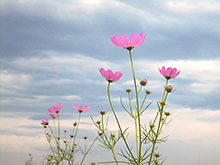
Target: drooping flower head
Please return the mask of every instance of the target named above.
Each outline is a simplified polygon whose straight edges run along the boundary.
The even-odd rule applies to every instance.
[[[44,121],[43,119],[41,123],[43,126],[47,126],[49,124],[49,120],[47,119],[44,119]]]
[[[47,110],[51,113],[59,113],[59,112],[62,108],[62,103],[60,103],[56,106],[51,107]]]
[[[116,36],[112,36],[111,39],[112,43],[116,46],[128,49],[129,50],[133,49],[133,48],[138,46],[142,44],[146,37],[146,33],[144,36],[143,33],[138,34],[140,35],[132,34],[129,36],[129,40],[126,35],[119,35],[118,37]]]
[[[171,69],[173,68],[169,67],[166,69],[163,65],[162,69],[160,69],[158,68],[161,74],[168,80],[172,78],[174,78],[179,75],[180,71],[178,71],[178,73],[176,68]]]
[[[120,79],[123,73],[122,73],[118,71],[114,73],[110,70],[105,71],[103,68],[100,68],[99,70],[101,74],[107,81],[111,83],[111,82],[116,81]]]
[[[72,105],[73,108],[77,110],[81,113],[81,112],[89,110],[91,108],[87,105],[84,109],[83,106],[84,105],[80,105],[79,107],[78,103],[75,103],[75,106]]]
[[[60,116],[60,114],[54,115],[56,114],[48,114],[53,118],[55,118]]]

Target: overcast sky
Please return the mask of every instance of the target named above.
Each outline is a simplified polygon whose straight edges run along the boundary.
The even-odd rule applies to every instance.
[[[194,1],[180,0],[176,1],[162,0],[155,1],[143,0],[92,0],[54,1],[50,0],[34,1],[6,1],[2,0],[0,5],[1,67],[1,165],[24,164],[30,152],[34,156],[33,162],[38,164],[49,151],[47,142],[44,136],[43,128],[40,124],[41,120],[48,118],[48,108],[59,103],[63,103],[63,107],[60,113],[62,129],[70,129],[73,122],[77,120],[78,112],[70,106],[76,103],[91,106],[90,110],[82,114],[82,125],[80,125],[79,138],[88,135],[90,142],[95,136],[96,130],[90,119],[90,115],[98,120],[98,111],[102,109],[108,111],[108,115],[111,116],[111,112],[107,98],[107,83],[98,70],[99,68],[110,69],[114,71],[120,71],[124,74],[121,79],[111,84],[111,94],[120,119],[124,128],[129,126],[132,133],[132,121],[129,116],[125,117],[125,113],[120,105],[119,97],[126,98],[125,88],[133,89],[131,71],[128,51],[113,45],[110,39],[114,35],[118,36],[123,34],[128,36],[133,33],[139,34],[142,32],[147,35],[142,45],[132,50],[137,80],[146,78],[149,84],[144,88],[152,91],[148,101],[154,100],[153,106],[143,115],[143,120],[147,125],[156,111],[156,102],[161,99],[163,87],[165,80],[158,71],[158,67],[175,67],[182,72],[177,78],[170,80],[171,85],[177,90],[168,97],[167,110],[172,113],[171,117],[172,121],[169,126],[164,128],[164,135],[170,135],[167,143],[161,144],[157,150],[167,159],[165,165],[215,165],[220,164],[220,71],[220,0],[202,0]],[[111,154],[96,145],[88,156],[86,163],[112,160]],[[111,117],[111,131],[117,131],[114,119]]]

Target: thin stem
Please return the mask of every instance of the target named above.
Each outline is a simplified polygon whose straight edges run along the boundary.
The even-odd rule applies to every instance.
[[[80,163],[80,165],[82,165],[83,162],[85,158],[91,149],[95,142],[98,138],[99,136],[96,137],[96,138],[90,146],[89,148],[85,153]]]
[[[150,165],[152,160],[153,155],[157,141],[162,130],[162,128],[164,124],[163,122],[161,126],[163,112],[164,108],[165,105],[160,105],[159,108],[158,112],[154,121],[155,124],[155,122],[157,117],[160,112],[160,116],[157,130],[156,135],[156,137],[154,141],[153,139],[153,144],[151,154],[149,161],[148,165],[149,164]],[[164,90],[163,96],[162,97],[162,101],[166,102],[167,97],[168,95],[168,91],[166,94],[166,88],[168,84],[168,80],[167,78],[166,84]]]
[[[112,152],[112,153],[117,165],[118,165],[117,157],[116,156],[113,145],[112,146],[105,132],[104,122],[103,115],[102,116],[101,122],[102,124],[102,129],[103,135],[104,135],[107,142]]]
[[[139,151],[137,147],[137,153],[138,163],[140,163],[141,153],[141,144],[142,146],[141,141],[141,122],[140,115],[139,104],[138,93],[136,80],[135,75],[134,69],[132,56],[131,51],[132,50],[129,50],[131,65],[132,71],[134,82],[136,97],[136,110],[138,118],[139,134]]]
[[[74,145],[76,138],[79,126],[81,116],[81,112],[79,112],[79,115],[77,125],[75,132],[74,138],[73,141],[73,145]]]
[[[113,106],[112,101],[111,103],[110,90],[110,81],[108,84],[108,96],[109,102],[115,118],[119,128],[121,135],[128,150],[134,161],[136,162],[136,160],[131,150],[130,149],[130,148],[127,142],[125,137],[124,136],[122,129],[120,125],[120,123],[118,119],[114,109]]]

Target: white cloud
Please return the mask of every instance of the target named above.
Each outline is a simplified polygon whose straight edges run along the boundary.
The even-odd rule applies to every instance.
[[[166,7],[170,10],[180,13],[198,12],[219,12],[220,8],[220,3],[218,2],[202,1],[197,1],[191,2],[193,1],[187,2],[179,2],[169,1],[171,2],[166,2]]]

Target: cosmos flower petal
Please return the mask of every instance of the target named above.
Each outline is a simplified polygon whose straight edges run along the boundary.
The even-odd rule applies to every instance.
[[[122,75],[122,73],[118,71],[115,73],[114,73],[110,70],[105,71],[103,68],[100,68],[99,70],[101,74],[107,81],[111,82],[116,81],[120,79]]]

